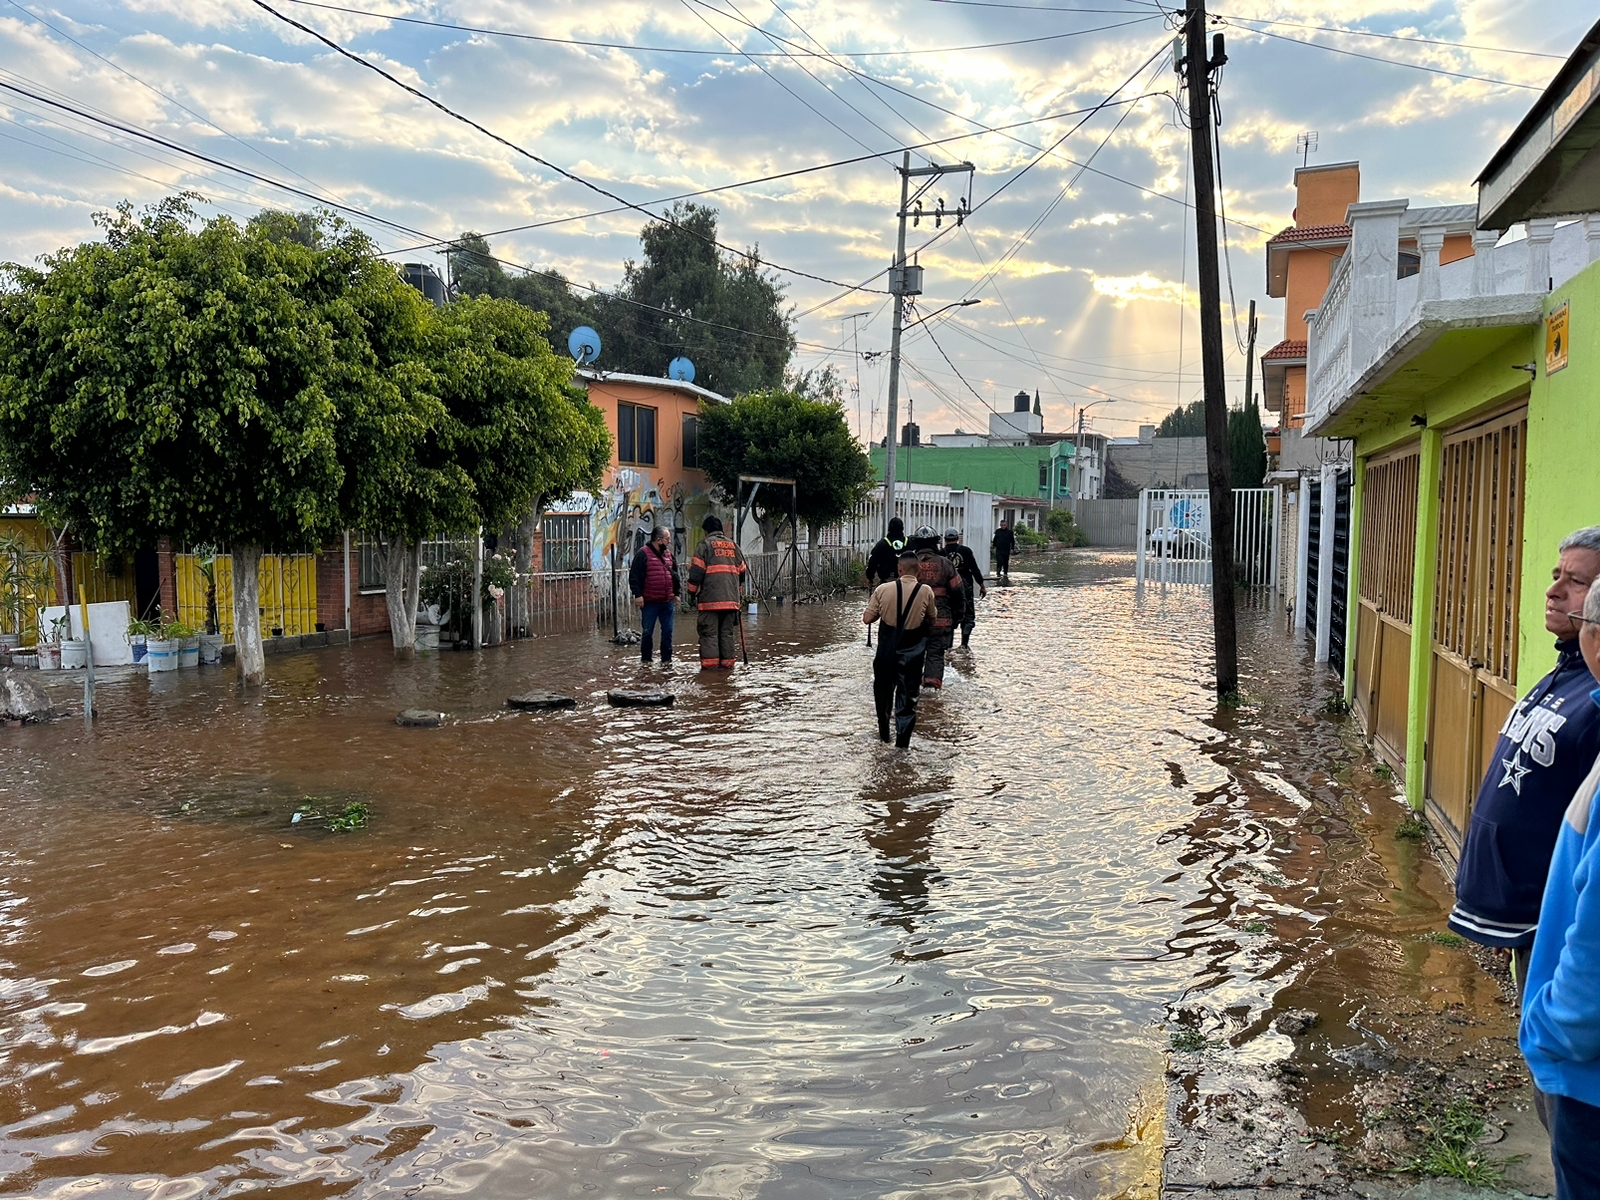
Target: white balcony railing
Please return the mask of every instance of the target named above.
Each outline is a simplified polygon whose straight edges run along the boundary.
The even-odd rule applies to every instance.
[[[1592,214],[1558,228],[1553,221],[1534,221],[1522,237],[1498,245],[1494,233],[1473,231],[1474,255],[1441,266],[1439,250],[1445,235],[1462,233],[1461,208],[1424,210],[1413,215],[1405,233],[1422,247],[1420,273],[1398,280],[1398,248],[1407,207],[1405,200],[1352,204],[1349,216],[1352,232],[1350,248],[1334,268],[1321,305],[1308,319],[1306,426],[1311,431],[1350,400],[1366,374],[1422,322],[1479,321],[1482,296],[1539,298],[1600,257],[1600,214]],[[1448,223],[1429,223],[1435,218],[1451,217]]]

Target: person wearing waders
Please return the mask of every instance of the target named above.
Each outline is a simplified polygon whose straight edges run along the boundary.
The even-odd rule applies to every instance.
[[[964,596],[963,610],[958,621],[961,631],[961,648],[968,648],[970,637],[975,626],[977,597],[987,595],[986,583],[977,559],[972,549],[960,542],[960,531],[951,526],[944,531],[944,553],[956,568],[962,579]]]
[[[870,552],[865,572],[869,588],[892,580],[896,577],[898,560],[905,549],[904,524],[901,518],[896,517],[889,519],[886,537],[879,540]]]
[[[1548,871],[1564,813],[1600,753],[1600,711],[1588,698],[1595,685],[1578,645],[1583,602],[1600,571],[1600,525],[1575,531],[1560,543],[1545,606],[1545,627],[1556,639],[1557,664],[1514,706],[1503,725],[1474,804],[1455,879],[1456,902],[1447,922],[1450,929],[1469,940],[1507,952],[1519,999],[1523,999]]]
[[[701,524],[705,534],[692,559],[687,585],[691,602],[696,608],[702,670],[732,670],[736,663],[739,631],[739,611],[746,564],[737,546],[723,534],[722,520],[709,514]]]
[[[1535,1108],[1550,1136],[1557,1200],[1593,1200],[1600,1195],[1600,1026],[1600,803],[1600,762],[1596,762],[1579,785],[1561,819],[1538,917],[1538,928],[1527,973],[1519,1043],[1535,1085]],[[1600,682],[1600,586],[1591,586],[1578,617],[1580,654],[1593,683]],[[1600,703],[1600,687],[1581,700],[1593,712]]]
[[[1009,562],[1015,546],[1015,536],[1008,521],[1002,521],[993,536],[992,543],[996,566],[995,575],[1009,585]]]
[[[641,659],[646,665],[652,661],[654,631],[659,622],[661,631],[661,647],[660,660],[663,666],[671,665],[675,614],[681,590],[676,564],[670,548],[671,529],[663,524],[653,528],[649,542],[636,553],[630,566],[629,583],[636,605],[641,611]]]
[[[916,555],[905,552],[897,562],[897,579],[879,584],[871,594],[863,616],[863,624],[880,623],[878,644],[873,667],[874,695],[880,741],[893,741],[900,749],[908,746],[915,724],[916,706],[935,606],[932,591],[918,580],[920,563]]]
[[[918,562],[918,579],[931,590],[935,605],[923,670],[923,687],[942,688],[946,654],[952,642],[953,628],[952,614],[959,615],[964,607],[964,593],[961,576],[949,559],[940,552],[939,536],[933,528],[925,525],[917,528],[910,541],[910,547],[916,554]]]

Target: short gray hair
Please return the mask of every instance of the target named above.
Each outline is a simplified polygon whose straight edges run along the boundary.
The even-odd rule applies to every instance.
[[[1590,586],[1586,595],[1583,607],[1583,616],[1586,621],[1600,623],[1600,579]]]
[[[1600,524],[1579,529],[1568,535],[1559,545],[1558,552],[1564,552],[1570,549],[1584,549],[1600,554]]]

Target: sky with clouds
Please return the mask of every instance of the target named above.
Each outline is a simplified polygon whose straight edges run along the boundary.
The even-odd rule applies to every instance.
[[[852,422],[882,437],[887,356],[890,314],[881,273],[894,253],[899,161],[975,164],[970,221],[909,231],[926,276],[919,315],[969,297],[981,302],[934,317],[905,336],[903,385],[924,433],[978,428],[1020,388],[1040,393],[1048,429],[1070,428],[1084,405],[1088,427],[1115,436],[1200,395],[1192,235],[1187,230],[1188,134],[1175,112],[1170,7],[1147,0],[889,0],[436,0],[354,0],[340,7],[270,0],[273,7],[533,155],[654,212],[663,198],[714,188],[724,244],[755,247],[778,268],[798,318],[797,368],[835,364],[861,394],[850,401]],[[503,258],[609,288],[637,249],[641,215],[610,200],[453,118],[247,0],[0,1],[0,258],[25,261],[95,235],[92,215],[125,199],[141,204],[184,187],[203,194],[207,213],[310,206],[305,198],[67,111],[62,104],[388,221],[356,218],[397,261],[441,261],[427,243],[467,229],[485,231]],[[1318,131],[1313,163],[1360,160],[1363,199],[1470,202],[1475,176],[1595,18],[1580,0],[1215,0],[1230,57],[1220,83],[1221,161],[1228,225],[1224,323],[1231,396],[1242,394],[1244,309],[1259,300],[1263,349],[1280,337],[1282,302],[1265,298],[1263,241],[1291,221],[1297,133]],[[949,175],[924,198],[956,205],[967,185]]]

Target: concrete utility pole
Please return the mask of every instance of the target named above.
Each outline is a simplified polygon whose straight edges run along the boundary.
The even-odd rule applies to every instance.
[[[1228,407],[1226,398],[1221,321],[1214,170],[1212,76],[1226,61],[1222,33],[1214,34],[1212,57],[1207,58],[1205,0],[1189,0],[1185,13],[1182,63],[1186,77],[1192,152],[1206,443],[1210,507],[1213,615],[1217,692],[1226,696],[1238,690],[1237,641],[1234,580],[1234,504],[1227,438]]]
[[[961,199],[955,209],[946,210],[942,199],[936,209],[923,210],[920,197],[939,176],[955,173],[973,174],[975,167],[971,162],[949,165],[932,165],[913,169],[910,165],[910,151],[905,151],[901,167],[896,168],[901,177],[901,195],[898,216],[897,250],[889,275],[889,288],[894,300],[888,385],[885,478],[884,533],[886,538],[888,522],[894,515],[897,476],[898,400],[901,337],[903,332],[906,298],[922,293],[922,267],[906,263],[906,229],[908,216],[918,225],[924,216],[932,217],[937,228],[946,219],[953,219],[960,225],[970,209],[970,178],[967,197]],[[914,177],[929,177],[929,183],[922,185],[914,198],[910,193],[910,180]],[[915,211],[909,208],[913,199],[918,203]]]

